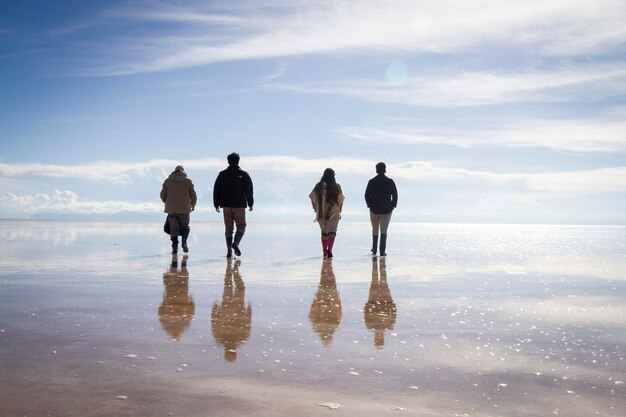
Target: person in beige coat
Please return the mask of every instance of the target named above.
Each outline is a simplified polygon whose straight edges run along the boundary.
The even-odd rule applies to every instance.
[[[321,234],[321,240],[324,257],[333,258],[332,251],[337,232],[338,224],[341,217],[341,212],[344,200],[345,199],[340,185],[335,182],[335,171],[328,167],[324,172],[322,178],[315,186],[309,195],[314,210],[316,214],[316,220],[320,226]]]
[[[190,220],[190,212],[194,210],[197,201],[197,197],[193,183],[188,177],[183,167],[179,165],[175,169],[164,182],[162,188],[160,195],[161,200],[165,203],[165,207],[164,211],[168,214],[167,219],[170,230],[170,238],[172,242],[172,255],[178,252],[178,236],[182,236],[182,246],[184,253],[188,252],[187,240],[190,232],[189,224]]]

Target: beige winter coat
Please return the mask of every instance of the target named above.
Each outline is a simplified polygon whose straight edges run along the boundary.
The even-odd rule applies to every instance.
[[[165,203],[165,207],[164,212],[171,214],[185,214],[190,213],[195,206],[197,201],[197,197],[193,183],[183,171],[175,171],[164,181],[160,195],[161,200]]]

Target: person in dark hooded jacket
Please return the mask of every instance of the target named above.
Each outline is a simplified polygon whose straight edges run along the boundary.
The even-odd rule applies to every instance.
[[[253,190],[253,183],[248,173],[242,170],[239,166],[240,156],[236,153],[231,153],[227,158],[229,166],[218,174],[214,185],[213,194],[213,203],[218,214],[222,208],[225,227],[225,234],[227,249],[227,258],[231,258],[233,250],[236,256],[241,256],[241,251],[239,245],[245,232],[246,226],[246,219],[245,210],[247,206],[252,212],[254,203]],[[233,233],[236,227],[236,231],[233,239]]]
[[[172,253],[175,254],[178,250],[178,236],[182,236],[182,246],[184,253],[188,252],[187,240],[190,232],[189,224],[190,220],[190,212],[194,210],[197,201],[197,197],[193,183],[188,177],[183,167],[179,165],[175,169],[165,181],[164,181],[160,195],[161,200],[165,203],[165,207],[164,211],[168,214],[167,220],[170,228],[170,238],[172,242]]]

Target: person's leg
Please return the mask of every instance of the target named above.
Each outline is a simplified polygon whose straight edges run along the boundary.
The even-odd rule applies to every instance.
[[[338,228],[339,216],[337,216],[327,221],[328,243],[328,256],[329,258],[333,257],[333,252],[332,252]]]
[[[180,231],[178,216],[177,214],[168,214],[168,221],[170,228],[170,237],[172,244],[172,254],[176,254],[178,250],[178,238]]]
[[[232,247],[234,226],[233,223],[234,222],[232,208],[228,207],[224,207],[222,208],[225,227],[225,237],[227,249],[227,258],[232,257]]]
[[[372,246],[371,251],[373,255],[376,255],[377,251],[378,242],[378,238],[380,223],[380,215],[376,214],[371,211],[370,212],[370,217],[372,228]]]
[[[232,247],[234,251],[236,256],[241,256],[241,252],[239,246],[245,232],[246,227],[245,208],[233,208],[233,215],[234,221],[236,225],[236,231],[233,242]]]
[[[328,252],[328,235],[326,232],[326,222],[324,219],[320,219],[319,218],[318,223],[320,227],[321,237],[321,241],[323,252],[323,256],[326,257]]]
[[[387,214],[381,216],[381,221],[380,225],[381,229],[380,240],[380,256],[386,256],[386,250],[387,232],[391,217],[391,213]]]
[[[189,225],[190,221],[190,216],[187,212],[187,214],[182,214],[178,215],[180,230],[182,241],[182,247],[184,252],[187,253],[188,251],[187,241],[190,231]]]

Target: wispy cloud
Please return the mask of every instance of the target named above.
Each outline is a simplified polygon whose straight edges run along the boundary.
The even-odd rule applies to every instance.
[[[613,65],[570,65],[562,68],[511,73],[483,72],[464,72],[453,74],[413,76],[400,83],[390,83],[384,80],[361,80],[335,81],[313,84],[267,84],[266,88],[308,93],[342,95],[380,103],[394,103],[415,106],[432,106],[439,107],[489,105],[525,102],[572,102],[584,100],[597,100],[623,96],[626,92],[626,66],[621,63]]]
[[[404,144],[408,145],[423,144],[433,144],[469,147],[482,145],[504,147],[546,148],[565,151],[592,152],[626,152],[626,121],[610,116],[591,119],[555,120],[514,122],[504,126],[496,123],[497,127],[491,129],[478,127],[472,130],[441,127],[400,128],[345,127],[337,130],[339,134],[353,141],[368,143]]]
[[[510,190],[527,190],[539,192],[572,194],[606,192],[625,192],[626,167],[608,168],[589,170],[542,173],[502,173],[476,170],[447,166],[429,161],[408,161],[406,162],[388,163],[388,172],[395,178],[410,182],[442,184],[464,183],[470,181],[504,187]],[[207,170],[215,172],[224,168],[225,164],[221,159],[208,158],[182,161],[154,160],[140,163],[99,162],[92,164],[69,166],[34,164],[0,164],[0,174],[4,177],[62,177],[83,180],[88,182],[99,181],[106,181],[118,184],[130,184],[135,180],[149,176],[162,181],[177,164],[182,163],[188,172],[198,172]],[[245,158],[245,169],[256,174],[274,174],[280,178],[292,178],[296,181],[302,177],[320,176],[326,167],[341,167],[342,176],[358,176],[369,177],[376,160],[344,157],[311,159],[287,156],[259,156]]]
[[[595,54],[617,49],[626,42],[626,7],[621,0],[593,0],[504,2],[495,0],[466,1],[454,0],[416,2],[405,0],[396,1],[380,0],[324,0],[305,2],[261,2],[252,7],[247,2],[237,3],[229,10],[222,6],[217,12],[191,7],[136,9],[127,9],[109,14],[118,19],[170,22],[187,25],[186,29],[178,26],[172,36],[138,37],[136,33],[120,42],[119,50],[143,51],[136,60],[125,58],[101,70],[101,74],[126,74],[174,69],[216,62],[328,53],[394,50],[421,53],[457,52],[504,44],[522,47],[546,55],[564,55]]]

